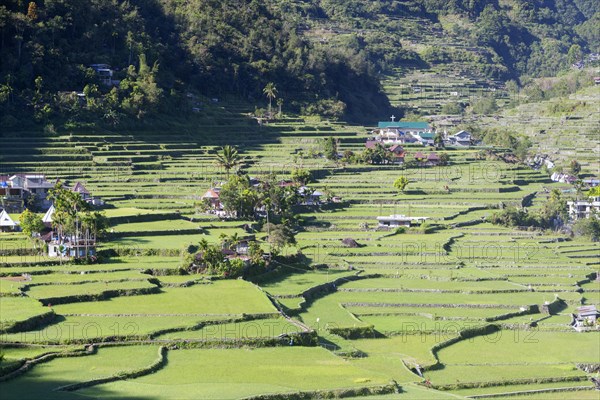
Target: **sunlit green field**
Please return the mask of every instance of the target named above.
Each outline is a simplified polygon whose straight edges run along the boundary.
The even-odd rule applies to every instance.
[[[344,164],[309,155],[326,135],[339,139],[340,149],[362,152],[368,127],[308,119],[281,120],[259,130],[236,124],[237,112],[225,117],[232,129],[223,134],[223,126],[202,127],[197,133],[148,132],[144,135],[112,133],[75,132],[42,140],[31,145],[80,147],[96,161],[80,166],[85,187],[111,204],[105,211],[111,225],[99,249],[104,256],[93,265],[48,259],[21,233],[0,233],[0,354],[0,398],[120,398],[143,399],[185,398],[230,399],[274,394],[329,398],[343,394],[349,398],[390,399],[448,399],[483,394],[499,395],[530,390],[549,390],[522,398],[599,399],[588,378],[598,375],[580,370],[576,363],[598,363],[600,331],[576,333],[570,325],[572,315],[580,305],[600,304],[600,288],[594,279],[598,269],[598,243],[557,232],[515,229],[491,224],[485,220],[502,204],[520,206],[524,197],[535,193],[531,209],[539,209],[547,199],[546,189],[568,189],[569,185],[552,183],[541,173],[519,165],[479,157],[480,148],[445,149],[452,161],[447,167],[407,168],[389,165]],[[294,245],[284,248],[272,271],[243,280],[219,280],[203,274],[182,275],[183,250],[202,241],[219,244],[221,235],[255,236],[266,251],[266,233],[254,230],[253,221],[225,220],[202,212],[200,197],[212,186],[226,179],[226,173],[215,164],[214,151],[234,138],[247,162],[248,175],[260,178],[275,171],[280,179],[287,179],[296,164],[311,171],[315,179],[309,186],[341,196],[342,203],[299,208],[300,224]],[[378,229],[376,217],[394,214],[428,217],[427,224],[400,231]],[[24,160],[11,166],[18,170],[42,171],[54,179],[73,180],[72,171],[48,161],[33,165]],[[63,353],[61,358],[50,359],[2,382],[12,370],[47,353]],[[158,360],[159,345],[170,348],[155,372],[124,379],[125,373],[146,368]],[[59,386],[114,376],[115,380],[69,391],[56,391]],[[122,152],[136,160],[114,172],[109,151]],[[400,174],[410,179],[407,190],[399,194],[392,184]],[[76,356],[90,341],[106,344],[93,354]],[[385,387],[400,392],[362,396],[364,390]],[[180,154],[158,159],[154,155],[173,146]],[[430,149],[407,145],[408,157]],[[477,330],[494,323],[495,334]],[[343,245],[344,238],[356,240],[358,247]],[[307,347],[300,335],[315,335]],[[474,329],[474,337],[456,339]],[[553,392],[580,386],[585,390]],[[542,309],[550,303],[552,316]],[[427,378],[434,388],[422,385]]]

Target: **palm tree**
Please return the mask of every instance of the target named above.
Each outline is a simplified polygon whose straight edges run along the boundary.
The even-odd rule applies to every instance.
[[[269,82],[265,87],[262,92],[268,97],[269,101],[269,118],[273,117],[272,116],[272,100],[276,98],[278,93],[277,94],[277,89],[274,83],[273,82]]]
[[[227,145],[221,148],[221,153],[217,153],[217,164],[225,169],[228,177],[229,177],[229,171],[237,165],[238,165],[240,161],[240,157],[237,150],[232,145]]]

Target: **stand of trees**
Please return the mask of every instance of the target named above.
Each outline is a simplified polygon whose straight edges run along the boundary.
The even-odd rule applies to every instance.
[[[221,2],[210,0],[175,1],[141,0],[116,3],[112,0],[72,0],[34,1],[8,0],[0,6],[0,125],[17,129],[22,116],[35,116],[35,123],[100,123],[114,125],[127,121],[143,121],[163,113],[180,115],[192,112],[186,96],[189,91],[210,97],[232,94],[257,102],[268,96],[270,112],[272,101],[279,97],[289,99],[288,106],[297,110],[304,105],[322,105],[307,111],[336,117],[368,114],[372,117],[391,108],[364,53],[350,49],[332,49],[315,46],[298,34],[302,21],[300,11],[286,8],[279,2]],[[114,79],[121,82],[113,87],[102,85],[90,64],[109,63],[115,70]],[[72,91],[85,93],[85,98],[74,95]]]

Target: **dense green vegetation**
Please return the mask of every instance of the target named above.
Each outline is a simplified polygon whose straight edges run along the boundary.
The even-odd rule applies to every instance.
[[[30,116],[28,123],[44,124],[50,132],[60,127],[91,123],[109,126],[155,122],[160,114],[191,116],[212,99],[232,95],[261,107],[268,97],[269,111],[275,98],[279,107],[311,114],[359,119],[387,113],[391,106],[379,83],[384,75],[400,68],[427,69],[438,64],[465,65],[485,77],[523,82],[525,77],[553,75],[584,59],[589,52],[597,50],[597,33],[598,5],[594,2],[578,0],[485,2],[481,1],[344,1],[328,0],[304,2],[294,1],[241,2],[146,0],[119,2],[100,0],[81,2],[68,0],[32,1],[10,0],[0,7],[0,55],[0,122],[4,127],[23,128],[22,116]],[[118,84],[112,88],[101,84],[90,64],[112,64]],[[451,46],[437,40],[441,35]]]

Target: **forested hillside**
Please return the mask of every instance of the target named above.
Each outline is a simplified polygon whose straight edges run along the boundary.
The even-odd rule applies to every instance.
[[[23,128],[29,124],[117,124],[147,121],[161,114],[179,115],[189,113],[204,99],[229,95],[263,106],[266,100],[263,90],[269,81],[274,83],[288,110],[352,119],[371,118],[389,111],[390,105],[381,88],[380,75],[399,67],[426,68],[435,63],[459,63],[473,66],[484,76],[502,81],[556,74],[598,49],[599,2],[584,0],[487,1],[477,0],[374,1],[354,0],[269,0],[265,1],[167,0],[48,0],[44,1],[6,0],[0,8],[0,125],[10,129]],[[109,64],[115,71],[116,86],[102,85],[90,64]],[[434,34],[465,46],[459,50],[429,44],[428,39]],[[421,48],[406,47],[406,40],[419,41]],[[342,42],[334,39],[340,33],[345,34]]]

